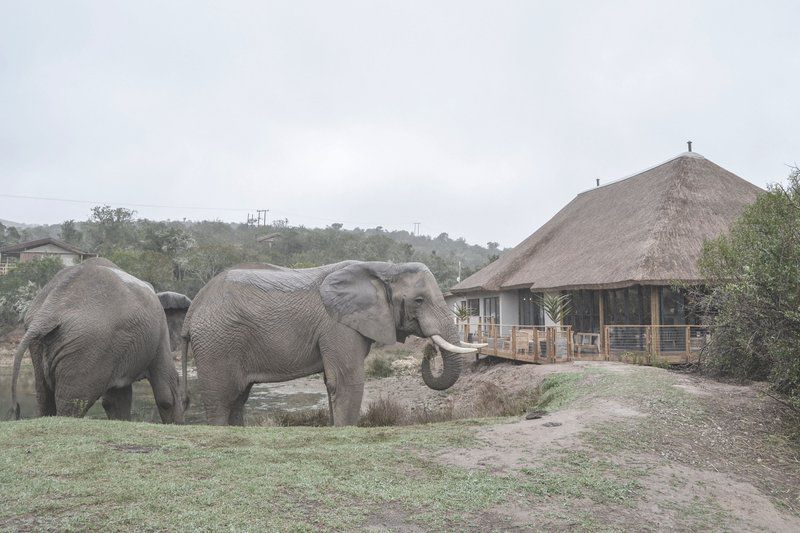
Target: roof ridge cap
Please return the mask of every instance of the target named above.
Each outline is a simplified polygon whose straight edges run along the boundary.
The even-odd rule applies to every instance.
[[[683,152],[662,162],[651,166],[642,170],[608,182],[585,190],[576,195],[579,196],[608,186],[613,185],[638,176],[645,173],[684,157],[688,157],[706,160],[708,159],[696,152]]]

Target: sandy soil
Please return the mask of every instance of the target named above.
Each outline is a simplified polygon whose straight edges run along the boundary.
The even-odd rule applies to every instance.
[[[642,492],[630,508],[615,506],[611,512],[605,507],[589,501],[583,502],[587,513],[606,527],[647,531],[707,529],[718,530],[800,532],[800,516],[777,504],[772,495],[780,495],[779,502],[800,505],[800,450],[795,443],[786,450],[787,456],[758,456],[762,438],[782,423],[775,415],[781,408],[761,393],[762,386],[729,385],[689,375],[677,375],[675,386],[702,400],[709,409],[703,427],[680,434],[683,440],[676,442],[676,435],[665,435],[664,448],[638,449],[634,441],[628,451],[611,456],[591,445],[591,438],[597,428],[612,422],[625,423],[646,420],[649,415],[632,406],[608,400],[556,411],[536,420],[522,420],[483,428],[478,433],[481,444],[470,448],[443,451],[440,461],[466,468],[513,475],[527,469],[542,468],[548,455],[537,451],[584,451],[591,460],[611,461],[623,469],[636,468],[647,472],[640,480]],[[504,504],[491,511],[517,527],[542,524],[541,517],[553,511],[552,502],[540,505]],[[559,366],[559,370],[579,371],[583,368],[598,367],[619,372],[638,372],[656,370],[613,363],[579,363]],[[533,380],[553,370],[551,366],[530,366],[529,379]],[[553,521],[545,529],[561,529],[564,524]]]

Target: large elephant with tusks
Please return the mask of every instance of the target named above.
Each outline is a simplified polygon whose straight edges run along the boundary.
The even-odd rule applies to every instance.
[[[310,269],[290,269],[268,265],[258,268],[234,268],[217,275],[196,296],[185,318],[183,362],[186,373],[187,350],[191,348],[196,360],[201,395],[209,423],[217,425],[243,425],[243,408],[253,383],[285,381],[323,371],[329,400],[332,423],[337,426],[357,424],[364,387],[364,361],[373,342],[391,344],[413,335],[430,339],[442,350],[443,370],[435,376],[427,358],[423,362],[423,379],[429,387],[440,390],[452,386],[460,376],[463,353],[474,353],[478,345],[459,345],[457,328],[432,273],[421,263],[393,264],[381,262],[347,261]]]
[[[37,294],[28,309],[24,323],[26,330],[15,355],[12,382],[12,414],[15,419],[20,417],[16,386],[22,357],[29,349],[33,363],[39,416],[67,416],[82,417],[100,397],[109,419],[131,420],[132,382],[146,378],[150,382],[163,423],[182,423],[185,406],[178,375],[170,351],[170,336],[164,309],[151,285],[125,272],[106,259],[91,258],[78,265],[63,269]],[[180,304],[171,297],[171,306],[176,313]],[[189,307],[187,298],[182,305]]]

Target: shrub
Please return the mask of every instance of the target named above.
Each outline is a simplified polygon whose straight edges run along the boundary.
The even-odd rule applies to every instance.
[[[711,348],[702,363],[707,372],[743,379],[769,380],[777,391],[792,396],[800,406],[800,170],[793,169],[787,187],[775,185],[746,210],[727,234],[705,244],[700,263],[701,272],[709,281],[708,289],[695,295],[699,314],[712,317],[713,331]]]
[[[292,426],[302,426],[323,427],[329,425],[329,412],[328,408],[318,408],[309,410],[284,411],[273,414],[270,418],[274,421],[274,425],[285,427]]]
[[[477,417],[510,416],[515,416],[523,414],[536,403],[536,395],[535,391],[526,391],[511,393],[493,383],[487,382],[481,382],[477,389],[477,395],[473,405],[473,411],[470,416]]]
[[[381,378],[389,377],[393,375],[393,371],[392,364],[385,358],[381,356],[375,356],[368,361],[366,368],[366,374],[368,377]]]
[[[400,425],[404,418],[404,409],[402,405],[395,401],[382,396],[370,403],[366,411],[361,417],[358,425],[366,427],[393,426]]]
[[[421,371],[420,361],[412,356],[403,358],[392,361],[390,366],[393,374],[398,375],[418,375]]]

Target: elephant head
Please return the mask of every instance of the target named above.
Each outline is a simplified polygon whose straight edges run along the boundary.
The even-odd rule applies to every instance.
[[[182,340],[180,335],[183,327],[183,323],[188,309],[191,304],[192,300],[182,294],[175,292],[166,291],[157,294],[165,313],[169,332],[170,350],[174,351],[178,349]]]
[[[348,264],[328,275],[321,285],[320,290],[325,307],[334,319],[354,329],[371,340],[386,344],[404,341],[409,334],[430,339],[442,350],[444,369],[438,377],[432,373],[428,358],[423,360],[422,374],[426,385],[438,391],[454,385],[460,375],[462,364],[462,353],[475,353],[477,346],[463,347],[459,345],[458,331],[450,311],[433,275],[425,265],[420,263],[393,264],[376,262],[359,262]]]

